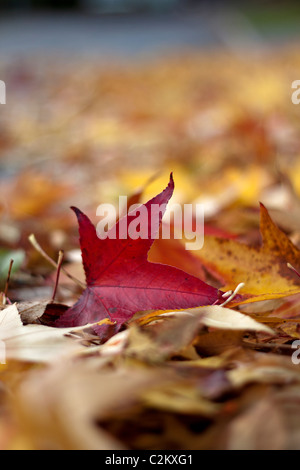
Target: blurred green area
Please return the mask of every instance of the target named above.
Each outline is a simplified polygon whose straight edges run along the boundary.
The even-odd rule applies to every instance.
[[[8,273],[11,259],[14,262],[12,268],[11,274],[13,274],[19,270],[25,259],[25,252],[22,250],[9,250],[4,248],[0,248],[0,292],[2,288],[3,290]]]
[[[270,28],[283,27],[288,27],[294,25],[300,25],[300,2],[270,2],[259,4],[249,2],[248,4],[244,4],[239,7],[239,11],[259,30],[262,30]]]

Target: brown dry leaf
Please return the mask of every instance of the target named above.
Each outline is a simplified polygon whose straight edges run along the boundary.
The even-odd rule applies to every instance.
[[[292,338],[296,338],[300,339],[300,322],[296,322],[290,321],[282,325],[279,326],[280,330],[284,332],[284,333]]]
[[[159,320],[144,327],[139,328],[134,325],[129,329],[128,344],[126,348],[126,356],[152,363],[165,361],[175,355],[184,355],[189,354],[190,360],[192,352],[188,348],[196,337],[201,327],[201,321],[195,316],[190,317],[172,317]]]
[[[166,360],[175,354],[193,360],[197,359],[194,348],[196,348],[198,354],[207,356],[220,354],[225,350],[236,347],[241,345],[245,331],[251,331],[269,336],[275,334],[271,328],[248,316],[227,308],[216,306],[207,306],[182,311],[170,312],[153,312],[137,320],[138,324],[148,325],[139,331],[133,322],[128,338],[129,344],[125,351],[127,355],[149,362]],[[214,330],[209,332],[201,331],[204,327]],[[192,349],[187,346],[193,345]]]
[[[196,389],[195,384],[187,382],[186,384],[169,384],[165,386],[161,386],[157,389],[152,388],[143,395],[143,400],[146,405],[151,407],[169,412],[184,414],[199,415],[207,417],[212,417],[220,411],[221,405],[210,401],[201,396],[201,391]]]
[[[300,372],[298,367],[292,363],[291,358],[273,354],[272,353],[266,354],[256,352],[252,355],[248,357],[252,359],[248,363],[240,362],[236,362],[234,368],[228,372],[228,377],[234,388],[240,388],[253,383],[262,383],[276,385],[274,384],[282,385],[300,382]],[[292,356],[293,350],[290,347]]]
[[[242,331],[238,331],[234,330],[233,331],[223,330],[218,330],[205,333],[198,337],[194,344],[197,352],[200,356],[219,356],[222,352],[241,346],[244,335]]]
[[[22,386],[16,398],[15,405],[24,430],[36,450],[93,450],[124,449],[124,445],[99,428],[95,424],[98,419],[111,412],[121,411],[124,406],[131,406],[135,401],[134,392],[137,396],[141,388],[150,382],[149,374],[130,374],[130,382],[126,373],[102,373],[79,364],[76,366],[68,363],[68,367],[51,368],[42,373],[30,375]]]
[[[23,325],[35,323],[44,313],[49,301],[29,301],[27,302],[21,302],[17,303],[17,309],[22,321]]]
[[[299,384],[296,386],[288,386],[283,390],[273,391],[256,403],[252,403],[244,412],[232,421],[226,430],[227,439],[227,444],[226,448],[230,450],[300,450],[300,408],[299,404],[300,390]]]
[[[201,391],[197,392],[193,381],[179,378],[163,370],[151,370],[140,367],[136,369],[119,367],[112,370],[101,370],[97,361],[92,357],[82,362],[69,362],[27,375],[14,400],[18,418],[22,423],[23,429],[35,449],[91,450],[110,449],[124,449],[124,445],[103,429],[102,423],[119,421],[126,417],[134,414],[145,406],[155,409],[164,407],[168,393],[174,396],[169,401],[169,409],[179,413],[186,412],[208,415],[215,414],[220,407],[201,398]]]

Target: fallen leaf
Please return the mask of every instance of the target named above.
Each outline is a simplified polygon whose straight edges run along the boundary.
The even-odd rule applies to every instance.
[[[158,312],[150,314],[156,319],[162,317],[174,316],[179,317],[196,317],[200,319],[201,324],[211,328],[245,331],[251,331],[262,332],[271,335],[273,334],[272,329],[265,325],[255,320],[249,316],[228,308],[217,305],[211,305],[197,308],[193,308],[176,312]]]
[[[65,336],[75,328],[68,328],[60,329],[34,324],[23,326],[16,304],[14,304],[0,311],[0,339],[5,346],[5,360],[15,359],[40,363],[56,361],[69,354],[75,354],[80,352],[84,348],[79,343]]]
[[[284,297],[300,292],[300,286],[299,277],[287,266],[288,262],[296,269],[300,270],[300,251],[274,223],[270,217],[266,208],[261,203],[260,210],[260,229],[263,245],[259,247],[248,246],[237,241],[206,236],[203,249],[193,253],[198,256],[209,271],[220,280],[223,290],[232,290],[242,281],[245,285],[240,293],[244,296],[242,301],[235,301],[232,305]]]
[[[201,396],[200,391],[193,387],[188,383],[174,387],[174,384],[164,386],[160,386],[158,390],[152,389],[145,393],[143,398],[146,405],[170,412],[174,412],[178,413],[207,416],[209,417],[217,414],[221,407],[219,404],[210,401]]]
[[[150,263],[147,260],[147,254],[157,234],[167,204],[173,193],[174,185],[172,174],[169,184],[165,190],[142,206],[143,211],[138,209],[140,213],[147,233],[142,234],[142,238],[132,239],[128,237],[124,239],[120,236],[122,224],[126,226],[126,234],[130,229],[130,223],[136,223],[138,217],[136,212],[132,212],[118,221],[117,225],[112,227],[104,240],[99,239],[95,228],[87,217],[79,210],[74,208],[79,224],[80,242],[87,286],[77,303],[53,323],[56,327],[77,326],[97,322],[104,318],[115,321],[120,325],[131,318],[135,312],[144,310],[157,309],[178,309],[214,303],[220,299],[222,293],[199,279],[180,270],[166,265]],[[115,240],[116,233],[119,237]]]
[[[295,385],[287,385],[285,389],[271,390],[266,394],[264,394],[258,402],[254,402],[250,405],[237,417],[233,420],[224,432],[227,437],[227,442],[226,449],[231,450],[299,450],[300,430],[299,422],[300,418],[300,410],[299,403],[300,389],[299,384]]]
[[[160,321],[152,323],[143,328],[139,328],[134,324],[129,328],[128,345],[125,352],[126,356],[131,357],[148,362],[153,363],[161,362],[171,358],[174,355],[185,356],[185,352],[192,343],[201,328],[200,319],[195,316],[186,317],[183,316],[179,317],[161,317]]]

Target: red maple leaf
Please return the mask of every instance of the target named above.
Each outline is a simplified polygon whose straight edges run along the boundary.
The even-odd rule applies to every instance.
[[[180,309],[212,304],[221,298],[222,292],[197,278],[171,266],[148,262],[147,254],[158,233],[160,224],[168,202],[174,192],[174,181],[171,173],[169,184],[166,189],[142,206],[143,211],[138,209],[121,218],[117,223],[107,234],[107,239],[100,239],[94,226],[86,215],[76,208],[72,207],[78,219],[81,251],[87,286],[83,293],[75,305],[64,312],[53,324],[58,327],[77,326],[98,322],[105,318],[115,321],[117,325],[121,325],[132,317],[137,311],[154,310]],[[132,222],[137,223],[137,216],[147,229],[142,238],[133,239],[129,237],[123,240],[121,227],[126,228],[130,233],[130,226]],[[117,238],[109,238],[112,233],[117,234]]]

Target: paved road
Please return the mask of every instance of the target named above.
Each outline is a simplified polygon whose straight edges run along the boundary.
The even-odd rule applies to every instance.
[[[93,55],[98,54],[131,55],[154,52],[158,50],[168,50],[180,47],[194,47],[205,46],[218,43],[218,39],[210,27],[201,16],[194,16],[190,14],[180,15],[152,16],[142,16],[106,17],[71,14],[59,15],[44,15],[12,16],[0,18],[0,55],[33,54],[44,52],[52,53],[85,54]]]
[[[96,56],[107,55],[126,58],[142,54],[162,52],[185,47],[194,48],[223,45],[237,51],[247,45],[271,45],[288,39],[296,32],[287,30],[282,31],[272,30],[265,34],[260,33],[238,12],[225,13],[214,9],[213,11],[185,11],[165,15],[139,16],[128,15],[120,16],[109,16],[77,14],[48,14],[8,15],[0,14],[0,58],[18,56],[55,53],[54,54]]]

